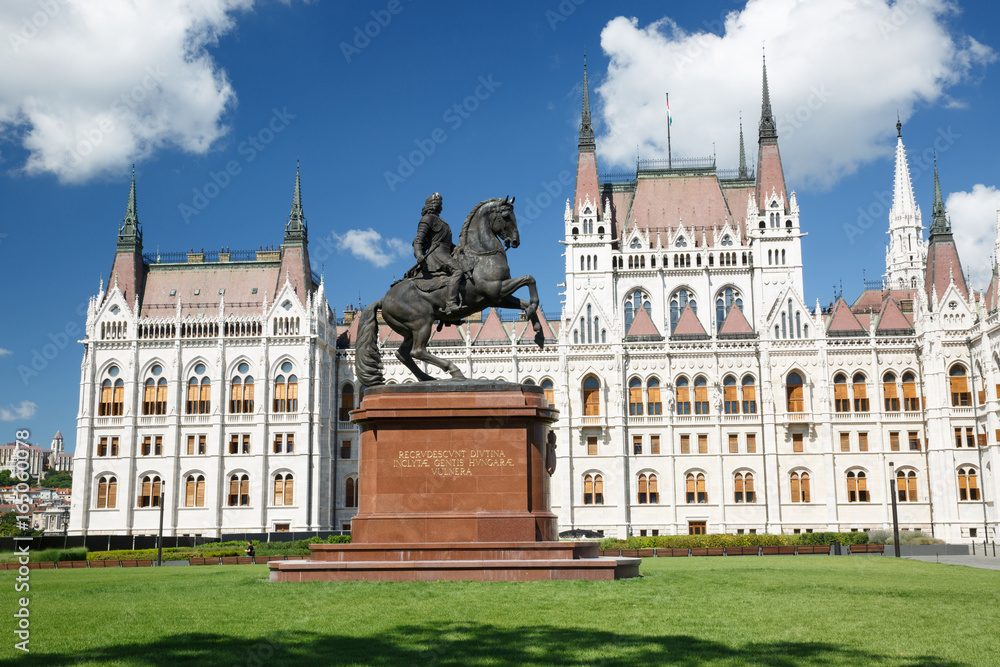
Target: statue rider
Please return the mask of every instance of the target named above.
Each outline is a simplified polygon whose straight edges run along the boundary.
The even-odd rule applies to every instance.
[[[454,247],[450,227],[439,215],[443,208],[441,195],[435,192],[426,199],[413,244],[415,259],[430,273],[443,273],[448,275],[445,306],[440,313],[445,316],[453,314],[460,309],[459,290],[462,273],[461,264],[451,255]]]

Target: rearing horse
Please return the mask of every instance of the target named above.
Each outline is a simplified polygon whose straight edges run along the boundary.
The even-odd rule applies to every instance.
[[[539,302],[534,277],[527,275],[512,280],[506,256],[506,248],[519,246],[519,235],[513,208],[514,199],[493,198],[481,202],[473,208],[463,224],[453,255],[462,266],[465,279],[462,307],[447,317],[450,321],[481,311],[486,306],[522,309],[535,330],[535,341],[541,348],[545,340],[537,313]],[[385,322],[404,338],[395,355],[421,382],[436,379],[417,367],[415,360],[427,362],[449,373],[452,378],[461,379],[465,377],[456,365],[429,352],[427,346],[435,322],[442,317],[447,291],[442,288],[424,292],[417,283],[421,278],[405,278],[393,284],[383,298],[368,306],[359,317],[355,367],[358,379],[368,387],[384,384],[383,367],[378,345],[377,311],[381,310]],[[514,297],[514,292],[525,285],[529,288],[530,302]]]

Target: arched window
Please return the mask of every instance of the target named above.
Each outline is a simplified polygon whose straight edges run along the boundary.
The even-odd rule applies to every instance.
[[[660,393],[660,384],[658,378],[650,378],[647,382],[647,411],[650,416],[662,415],[662,407]]]
[[[290,506],[294,505],[294,482],[292,473],[285,474],[277,474],[274,479],[274,497],[273,504],[276,506]]]
[[[702,415],[706,415],[709,411],[709,407],[707,391],[707,379],[703,376],[698,376],[695,380],[694,387],[695,414]]]
[[[150,369],[151,377],[146,379],[144,387],[143,409],[142,415],[162,415],[166,414],[167,400],[167,380],[161,376],[163,369],[161,365],[157,364]]]
[[[854,407],[855,412],[869,412],[869,402],[867,396],[866,379],[863,373],[855,373],[852,379],[853,381]]]
[[[842,373],[838,373],[834,378],[834,386],[835,412],[850,412],[850,401],[846,375]]]
[[[629,416],[641,416],[643,413],[643,401],[641,381],[637,378],[632,378],[629,382]]]
[[[345,481],[345,507],[353,508],[358,506],[358,481],[353,477],[348,477]]]
[[[639,474],[638,481],[638,497],[637,499],[639,504],[658,504],[659,499],[658,494],[658,488],[657,477],[655,473],[645,474]]]
[[[740,410],[739,398],[737,394],[738,390],[735,377],[731,375],[724,377],[723,384],[724,414],[739,414]]]
[[[786,393],[787,399],[786,408],[789,413],[800,413],[804,411],[804,401],[803,382],[801,376],[796,372],[790,372],[786,379]]]
[[[237,373],[233,377],[231,384],[230,413],[236,413],[251,414],[254,410],[254,378],[248,374],[249,370],[249,365],[245,362],[241,362],[237,368]]]
[[[541,386],[546,402],[550,408],[554,408],[554,386],[552,381],[548,379],[542,381]]]
[[[118,377],[120,371],[118,367],[113,364],[106,372],[108,377],[102,383],[101,393],[98,416],[120,416],[123,414],[124,402],[124,383],[122,379]]]
[[[651,306],[649,298],[642,290],[634,290],[627,298],[624,305],[625,323],[625,331],[627,332],[631,326],[635,316],[640,308],[645,309],[647,314],[651,316]]]
[[[205,479],[204,475],[198,475],[190,474],[185,479],[185,507],[205,507]]]
[[[603,476],[600,474],[587,474],[584,478],[584,504],[604,505],[603,484]]]
[[[959,493],[959,500],[964,501],[976,501],[980,498],[977,480],[977,469],[972,466],[958,469]]]
[[[117,499],[117,480],[115,476],[103,476],[98,479],[97,494],[97,509],[110,509],[116,507]]]
[[[757,406],[756,401],[755,383],[754,378],[750,376],[745,376],[742,381],[742,405],[744,414],[755,414]]]
[[[689,382],[686,377],[679,377],[676,381],[677,402],[676,407],[678,415],[689,415],[691,411]]]
[[[717,331],[721,329],[733,306],[736,306],[742,313],[743,309],[743,301],[739,291],[731,287],[728,287],[724,290],[719,292],[716,298],[716,315]]]
[[[883,375],[883,384],[884,406],[886,412],[898,412],[900,409],[900,405],[897,388],[896,377],[892,372]]]
[[[233,507],[250,505],[249,498],[249,476],[246,474],[231,474],[229,482],[228,506]]]
[[[896,485],[897,497],[899,502],[917,502],[917,479],[916,472],[912,470],[907,471],[899,470],[896,474]]]
[[[275,387],[273,403],[273,411],[278,413],[298,411],[297,402],[297,376],[293,374],[283,375],[291,372],[293,368],[291,362],[286,361],[281,366],[282,373],[277,376],[275,380]]]
[[[638,504],[648,504],[648,477],[644,474],[640,474],[638,478],[637,490],[637,500]]]
[[[596,377],[590,375],[585,378],[583,386],[584,416],[600,416],[600,384]]]
[[[810,496],[810,478],[809,473],[805,472],[790,472],[791,503],[807,503],[811,501]]]
[[[186,405],[186,414],[208,414],[211,410],[211,379],[206,375],[207,367],[202,363],[198,363],[193,370],[188,382],[188,393]]]
[[[694,473],[688,473],[685,478],[686,484],[686,502],[690,504],[699,503],[707,503],[706,479],[704,474],[699,472],[696,476]]]
[[[583,271],[585,270],[585,260],[583,256],[581,256],[580,259],[580,270]]]
[[[739,503],[755,503],[756,499],[755,495],[753,474],[750,472],[739,472],[734,475],[734,502]]]
[[[960,364],[955,364],[950,371],[950,387],[952,406],[961,407],[969,406],[971,402],[968,386],[965,367]]]
[[[147,475],[142,478],[139,495],[137,501],[137,506],[141,508],[146,507],[159,507],[161,491],[161,478],[157,475]]]
[[[670,312],[671,332],[675,329],[681,315],[687,305],[691,306],[693,312],[697,315],[697,303],[694,293],[684,287],[675,293],[671,298]]]
[[[904,411],[919,411],[921,402],[917,395],[917,391],[915,377],[912,372],[907,372],[902,375],[903,405]]]
[[[847,474],[848,502],[869,502],[870,499],[867,488],[867,481],[865,473],[862,471],[855,472],[850,470]]]
[[[354,407],[354,386],[350,383],[345,383],[342,389],[341,394],[339,416],[339,421],[349,421],[350,417],[349,413]]]

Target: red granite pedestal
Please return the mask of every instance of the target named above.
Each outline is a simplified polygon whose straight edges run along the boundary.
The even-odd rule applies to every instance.
[[[557,412],[549,408],[540,387],[488,381],[440,382],[382,386],[370,389],[352,419],[361,427],[360,507],[352,522],[352,544],[311,544],[311,561],[270,562],[272,581],[333,581],[480,580],[517,581],[563,579],[610,579],[637,576],[640,559],[598,557],[597,543],[558,542],[557,519],[550,509],[548,468],[554,466],[554,451],[548,446],[549,425],[557,419]]]

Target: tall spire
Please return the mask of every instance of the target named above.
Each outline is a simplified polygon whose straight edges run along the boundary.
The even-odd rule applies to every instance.
[[[951,234],[950,224],[947,218],[942,198],[935,156],[934,167],[934,198],[932,210],[932,224],[930,230],[930,235],[941,234]]]
[[[748,174],[746,162],[742,124],[742,121],[740,117],[739,148],[739,165],[738,178],[748,178]]]
[[[591,116],[589,100],[589,91],[586,61],[586,55],[584,55],[583,97],[582,108],[582,113],[578,147],[580,151],[594,151],[596,147],[594,139],[594,133],[591,120]]]
[[[923,238],[923,229],[920,210],[915,201],[905,148],[901,136],[901,122],[897,116],[896,127],[897,131],[893,199],[889,214],[889,245],[886,251],[886,278],[888,286],[892,289],[910,288],[922,282],[926,272],[926,245]]]
[[[286,224],[285,237],[285,244],[294,243],[300,243],[305,241],[307,232],[306,221],[303,212],[301,200],[301,189],[299,165],[297,161],[296,172],[296,176],[291,210]]]
[[[777,139],[777,135],[776,124],[773,115],[769,95],[769,90],[766,67],[766,58],[762,58],[763,62],[763,68],[762,85],[763,89],[762,98],[761,117],[759,125],[759,138],[762,143],[766,139],[772,143],[776,143]]]
[[[137,212],[135,170],[133,164],[130,190],[126,213],[119,228],[118,241],[118,249],[121,250],[131,251],[137,249],[141,249],[141,244],[142,234],[138,219]]]

